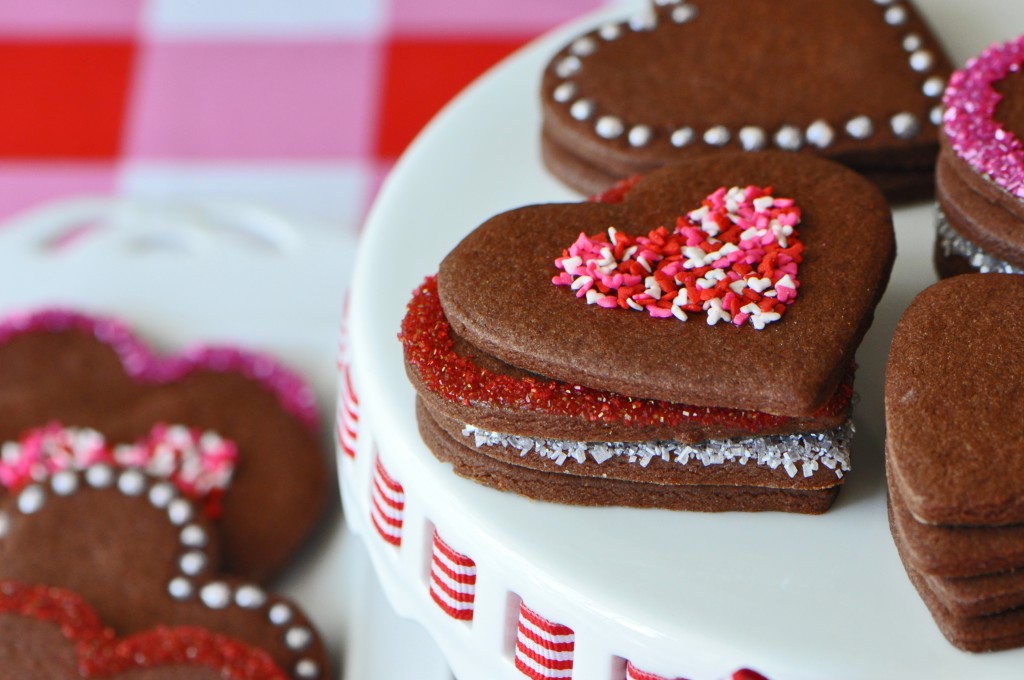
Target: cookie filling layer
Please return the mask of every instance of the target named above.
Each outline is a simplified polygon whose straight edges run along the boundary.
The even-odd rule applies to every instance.
[[[976,244],[963,236],[952,227],[940,207],[937,211],[936,226],[938,244],[945,258],[957,256],[966,259],[972,267],[982,273],[1024,274],[1024,269],[989,254]]]
[[[705,466],[733,463],[744,465],[750,462],[775,470],[782,467],[791,478],[801,474],[808,478],[823,465],[834,472],[839,479],[850,470],[850,450],[854,429],[853,422],[849,420],[831,431],[705,441],[694,445],[671,441],[645,442],[587,442],[519,436],[484,430],[468,424],[463,427],[462,435],[474,438],[475,446],[501,446],[519,451],[521,457],[530,454],[538,455],[562,465],[570,458],[582,464],[589,458],[599,464],[616,457],[624,457],[631,463],[647,467],[654,458],[685,465],[700,463]]]

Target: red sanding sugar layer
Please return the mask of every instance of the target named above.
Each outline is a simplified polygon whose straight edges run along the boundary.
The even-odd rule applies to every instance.
[[[94,610],[78,595],[68,590],[38,585],[30,585],[12,581],[0,581],[0,615],[15,615],[53,624],[59,628],[64,638],[75,645],[82,677],[104,677],[138,668],[178,665],[201,665],[218,670],[224,680],[288,680],[266,653],[233,639],[198,628],[158,628],[117,640],[112,629],[102,626]]]
[[[418,371],[423,382],[430,391],[447,400],[466,405],[540,412],[630,427],[662,426],[673,427],[687,422],[703,426],[724,425],[756,432],[769,428],[780,428],[793,421],[791,417],[734,409],[692,406],[656,400],[640,399],[557,381],[530,377],[518,378],[498,374],[479,367],[473,360],[454,351],[448,322],[444,315],[438,295],[436,276],[431,276],[415,291],[407,309],[399,337],[403,344],[407,361]],[[820,418],[839,416],[847,411],[852,395],[852,370],[832,397],[813,417]]]

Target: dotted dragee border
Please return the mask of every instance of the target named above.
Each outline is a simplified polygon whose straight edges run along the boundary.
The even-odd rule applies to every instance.
[[[989,254],[976,244],[963,236],[952,227],[941,207],[937,207],[936,214],[936,227],[938,244],[942,251],[944,257],[957,256],[965,258],[976,269],[981,273],[1024,274],[1024,269]]]
[[[644,32],[655,29],[656,21],[654,15],[641,14],[623,22],[609,23],[575,40],[569,47],[569,54],[555,62],[554,72],[561,79],[552,92],[552,100],[567,107],[572,118],[581,122],[591,122],[596,135],[608,141],[625,137],[631,148],[647,147],[657,135],[653,126],[642,123],[630,123],[614,115],[600,113],[598,104],[594,99],[578,96],[578,87],[572,78],[582,70],[586,59],[600,49],[600,44],[615,41],[627,31]],[[669,132],[669,143],[676,148],[683,148],[700,141],[711,147],[725,147],[736,137],[744,151],[758,151],[773,145],[782,150],[797,151],[806,144],[824,150],[834,143],[837,133],[832,124],[820,118],[803,129],[798,125],[787,124],[772,132],[751,124],[734,131],[723,125],[713,125],[702,132],[686,124]],[[910,68],[924,79],[921,86],[922,94],[936,102],[929,114],[929,122],[936,127],[942,122],[943,111],[940,99],[945,89],[946,81],[942,76],[931,74],[938,60],[933,52],[925,48],[923,37],[914,32],[905,32],[901,40]],[[910,140],[922,130],[922,121],[913,113],[905,111],[893,115],[887,123],[897,137]],[[884,8],[881,16],[886,24],[901,30],[910,20],[910,11],[898,0],[869,0]],[[849,137],[856,140],[867,140],[875,134],[877,122],[867,115],[860,114],[847,120],[841,130]],[[697,20],[699,13],[697,7],[686,0],[656,0],[656,4],[672,8],[669,16],[674,23],[682,24]]]
[[[167,592],[175,600],[186,601],[196,596],[208,609],[217,610],[232,606],[255,611],[267,606],[268,595],[256,584],[244,584],[234,588],[225,581],[212,580],[198,588],[193,579],[207,566],[209,559],[206,549],[210,540],[206,531],[193,521],[197,513],[191,501],[181,495],[173,483],[161,480],[154,483],[138,469],[118,470],[106,464],[97,464],[81,471],[65,470],[52,474],[48,483],[38,482],[24,487],[17,496],[17,511],[24,515],[32,515],[43,510],[50,493],[65,497],[73,495],[84,485],[96,489],[115,488],[125,496],[134,497],[146,495],[152,506],[164,511],[171,524],[180,528],[179,541],[181,551],[178,561],[179,574],[168,583]],[[313,632],[305,625],[292,625],[294,614],[292,607],[282,601],[269,606],[266,612],[267,620],[281,631],[286,647],[297,655],[308,648],[314,639]],[[321,677],[321,667],[312,659],[304,656],[296,662],[292,670],[293,677],[303,680],[314,680]],[[0,541],[10,530],[11,518],[6,512],[0,512]]]

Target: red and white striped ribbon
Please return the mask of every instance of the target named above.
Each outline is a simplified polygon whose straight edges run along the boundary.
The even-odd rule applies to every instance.
[[[339,333],[336,361],[340,384],[336,423],[336,437],[340,450],[350,458],[355,458],[359,421],[359,400],[352,384],[348,346],[349,291],[346,291],[343,303]]]
[[[341,387],[339,398],[336,428],[337,438],[340,449],[350,458],[355,457],[360,415],[359,410],[359,401],[352,384],[351,372],[348,366],[344,365],[341,369],[340,379]]]
[[[635,667],[632,663],[627,661],[625,679],[628,680],[672,680],[672,679],[642,670]],[[677,678],[674,680],[684,680],[681,678]]]
[[[574,646],[574,632],[568,627],[548,620],[540,616],[521,603],[520,608],[515,659],[515,667],[532,680],[545,680],[571,678],[572,673]]]
[[[401,543],[405,496],[402,486],[389,475],[378,457],[374,470],[373,488],[371,494],[371,507],[370,511],[371,521],[382,538],[387,542],[398,547]]]
[[[475,588],[477,568],[474,561],[467,556],[457,552],[441,539],[439,533],[435,530],[433,538],[433,550],[430,585],[430,595],[437,605],[450,616],[456,619],[466,621],[472,620],[474,611]]]

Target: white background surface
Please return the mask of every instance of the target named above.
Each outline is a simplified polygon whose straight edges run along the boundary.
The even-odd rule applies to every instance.
[[[410,292],[466,233],[493,213],[523,204],[577,199],[543,171],[538,157],[537,87],[544,62],[581,24],[514,57],[450,106],[407,153],[385,187],[366,232],[357,267],[352,312],[352,344],[364,414],[390,472],[407,481],[407,491],[430,489],[421,500],[427,517],[482,560],[489,558],[504,586],[531,602],[543,601],[549,615],[576,629],[612,627],[617,637],[608,645],[648,655],[650,671],[704,678],[722,677],[744,665],[776,678],[1019,678],[1024,676],[1024,650],[979,656],[958,652],[943,639],[903,571],[889,535],[885,509],[882,382],[888,346],[898,317],[915,294],[935,280],[931,265],[932,207],[923,205],[896,210],[898,257],[890,286],[859,355],[854,470],[835,507],[823,518],[762,513],[709,515],[621,509],[583,509],[542,504],[487,489],[457,478],[425,452],[414,427],[412,391],[405,379],[399,344],[393,341]],[[923,0],[919,4],[958,65],[988,44],[1024,32],[1024,5],[1006,0],[966,3],[953,0]],[[399,609],[412,617],[434,621],[429,604],[395,562],[378,555],[370,533],[366,534],[377,569],[391,570],[387,590]],[[478,650],[461,647],[442,625],[433,631],[456,668],[482,668],[488,661]],[[514,677],[498,654],[494,654],[493,677]],[[388,286],[379,285],[385,268]]]

